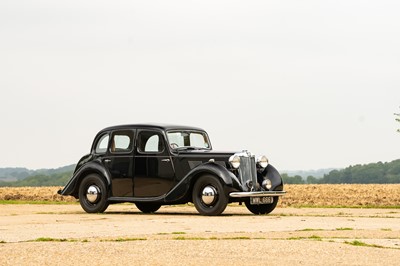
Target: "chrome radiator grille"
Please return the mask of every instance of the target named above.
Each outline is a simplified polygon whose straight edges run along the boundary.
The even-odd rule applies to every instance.
[[[239,176],[241,180],[242,186],[245,191],[249,189],[247,185],[251,181],[252,185],[251,188],[252,188],[256,185],[257,181],[257,172],[256,165],[255,156],[248,153],[248,154],[240,156]]]

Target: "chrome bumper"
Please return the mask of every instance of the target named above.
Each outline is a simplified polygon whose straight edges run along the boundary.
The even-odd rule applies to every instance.
[[[228,195],[231,197],[235,198],[254,197],[269,197],[282,196],[286,194],[286,191],[254,191],[250,192],[232,192]]]

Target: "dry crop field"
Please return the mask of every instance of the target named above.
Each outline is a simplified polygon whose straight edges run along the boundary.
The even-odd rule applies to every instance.
[[[386,208],[400,208],[400,184],[344,184],[324,185],[285,185],[287,193],[281,200],[278,207],[363,207]],[[11,203],[22,201],[21,202],[31,201],[46,202],[50,203],[55,202],[59,203],[66,202],[77,202],[74,198],[69,196],[65,197],[58,195],[57,192],[60,187],[20,187],[16,188],[6,187],[0,188],[0,199],[4,204],[8,201]]]

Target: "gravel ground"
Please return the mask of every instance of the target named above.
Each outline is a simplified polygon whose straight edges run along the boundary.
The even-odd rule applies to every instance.
[[[229,206],[222,216],[214,217],[206,217],[198,215],[193,206],[164,206],[155,214],[142,214],[131,204],[111,205],[105,214],[85,214],[77,203],[71,205],[0,205],[0,265],[74,265],[78,264],[101,265],[108,263],[118,264],[151,265],[196,265],[200,264],[219,265],[231,264],[236,265],[269,265],[277,263],[282,265],[299,264],[326,265],[397,265],[400,254],[400,209],[350,209],[278,208],[272,214],[265,216],[253,216],[243,207],[235,205]]]

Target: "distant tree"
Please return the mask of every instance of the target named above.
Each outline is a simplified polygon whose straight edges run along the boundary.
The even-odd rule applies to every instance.
[[[289,184],[303,184],[305,183],[301,176],[297,175],[293,177],[292,176],[288,176],[285,172],[283,175],[282,173],[282,178],[284,182],[284,183]]]
[[[309,175],[306,180],[307,182],[307,184],[317,184],[319,183],[319,179],[316,178],[316,177]]]
[[[400,113],[395,113],[394,115],[396,116],[395,120],[398,122],[400,122]],[[400,128],[396,130],[398,131],[396,132],[400,132]]]

